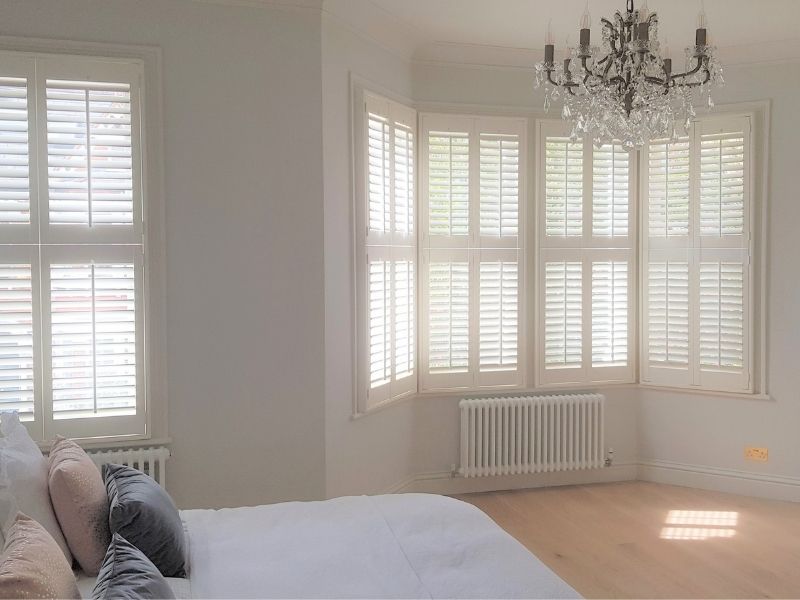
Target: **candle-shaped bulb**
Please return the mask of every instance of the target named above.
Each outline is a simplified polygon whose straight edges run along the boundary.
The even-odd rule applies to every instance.
[[[589,10],[589,4],[587,0],[584,11],[581,17],[580,22],[580,29],[590,29],[592,23],[591,16]]]
[[[554,38],[552,30],[552,20],[549,20],[547,26],[545,34],[545,45],[554,45]]]
[[[708,24],[707,15],[706,15],[704,2],[705,1],[701,0],[699,13],[697,19],[697,29],[708,29]]]
[[[668,40],[665,36],[664,40],[663,47],[661,54],[663,59],[670,59],[672,58],[671,53],[671,49]]]
[[[638,12],[639,23],[646,23],[650,15],[647,0],[645,0],[642,5]]]

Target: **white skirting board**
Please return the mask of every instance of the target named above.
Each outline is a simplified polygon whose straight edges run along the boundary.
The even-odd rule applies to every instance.
[[[648,460],[634,463],[621,463],[602,469],[474,478],[466,478],[447,472],[427,473],[409,477],[381,493],[433,493],[446,495],[544,487],[639,480],[784,501],[800,502],[800,478],[785,477],[665,461]]]
[[[623,463],[599,469],[567,471],[518,475],[493,476],[474,478],[466,478],[447,472],[426,473],[411,477],[393,486],[383,493],[430,493],[447,495],[480,492],[595,483],[636,480],[638,465],[635,463]]]
[[[639,463],[638,476],[639,480],[697,488],[784,501],[800,502],[800,478],[778,476],[704,466],[656,460],[646,460]]]

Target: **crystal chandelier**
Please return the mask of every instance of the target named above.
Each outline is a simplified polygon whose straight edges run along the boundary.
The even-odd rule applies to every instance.
[[[714,107],[710,87],[723,84],[722,67],[714,56],[715,50],[708,42],[706,14],[702,7],[699,13],[694,45],[686,49],[686,66],[683,72],[674,73],[668,48],[658,42],[658,16],[649,12],[646,0],[641,8],[635,11],[632,0],[628,0],[625,15],[617,11],[612,20],[602,19],[602,47],[590,45],[591,18],[587,6],[581,19],[579,46],[567,49],[562,65],[555,65],[552,33],[548,25],[545,46],[545,59],[535,66],[535,87],[544,87],[544,110],[549,111],[552,102],[563,97],[562,118],[570,123],[572,140],[587,135],[600,145],[616,140],[630,151],[655,138],[676,138],[687,129],[696,112],[695,105],[703,103],[710,109]]]

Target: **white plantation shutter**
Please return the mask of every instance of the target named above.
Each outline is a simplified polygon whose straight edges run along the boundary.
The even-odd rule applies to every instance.
[[[28,79],[19,77],[0,77],[0,225],[24,226],[30,224],[30,200],[31,194],[29,145],[30,141]]]
[[[0,242],[6,245],[0,252],[0,407],[18,409],[35,439],[50,439],[57,434],[80,438],[146,435],[144,371],[142,201],[139,107],[142,65],[136,62],[74,57],[31,56],[24,58],[2,54],[0,58]]]
[[[651,238],[667,238],[687,236],[689,232],[690,206],[690,139],[686,137],[675,141],[655,140],[650,143],[647,157],[648,179],[648,196],[649,234]]]
[[[544,288],[543,292],[544,312],[544,356],[545,368],[582,368],[583,318],[582,261],[561,261],[547,260],[544,264]]]
[[[28,262],[24,262],[24,250],[16,258],[20,261],[12,260],[14,252],[7,249],[0,255],[0,410],[17,410],[22,421],[29,422],[34,420],[35,411],[38,411],[35,389],[38,371],[36,362],[39,354],[36,342],[38,332],[34,322],[34,314],[38,308],[35,266],[28,256]]]
[[[466,373],[469,368],[469,344],[470,340],[469,307],[470,288],[469,273],[469,263],[465,261],[432,262],[429,265],[429,298],[427,315],[428,321],[428,351],[429,373]]]
[[[619,261],[598,261],[592,263],[592,289],[591,293],[592,329],[592,366],[613,366],[624,367],[629,364],[629,319],[630,309],[628,293],[629,283],[629,264],[624,260]]]
[[[519,326],[519,282],[518,263],[515,259],[510,261],[480,261],[479,322],[479,351],[480,369],[494,371],[516,370],[518,366]]]
[[[632,237],[634,218],[632,195],[635,180],[634,165],[630,155],[618,143],[596,146],[587,140],[573,141],[565,135],[565,125],[559,121],[541,121],[538,126],[539,170],[541,174],[537,208],[539,215],[537,321],[537,382],[543,385],[560,385],[605,382],[628,382],[634,379],[632,318],[634,306],[632,299],[634,248]]]
[[[653,142],[648,150],[648,177],[643,186],[649,195],[645,205],[650,230],[644,245],[646,265],[642,272],[644,277],[643,312],[642,380],[648,383],[726,391],[751,391],[750,306],[750,117],[711,117],[697,120],[686,137],[675,143]]]
[[[520,334],[522,325],[520,293],[523,278],[520,263],[522,234],[521,193],[523,185],[525,123],[521,119],[483,118],[427,114],[422,117],[424,203],[421,254],[426,265],[423,292],[422,386],[426,389],[472,388],[522,385]]]
[[[428,217],[431,235],[442,236],[466,236],[469,232],[469,218],[470,166],[469,162],[470,138],[469,133],[449,132],[429,132],[428,137]]]
[[[358,197],[357,228],[365,233],[359,236],[360,269],[357,274],[359,286],[358,304],[359,410],[364,411],[391,400],[416,391],[416,305],[415,166],[416,113],[412,109],[365,91],[358,98],[359,167],[363,176],[357,186]]]
[[[592,221],[592,229],[594,237],[627,237],[630,223],[629,213],[630,209],[630,154],[619,144],[607,144],[593,150]]]
[[[519,228],[519,192],[520,170],[519,158],[520,154],[519,145],[519,135],[488,134],[480,133],[480,228],[481,236],[501,237],[506,236],[517,236]]]
[[[557,237],[581,237],[583,233],[584,155],[583,142],[579,140],[572,143],[569,138],[547,135],[544,144],[544,184],[545,188],[544,207],[544,218],[546,235]]]

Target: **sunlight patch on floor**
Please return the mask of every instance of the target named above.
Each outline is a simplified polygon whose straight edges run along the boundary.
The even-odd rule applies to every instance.
[[[668,514],[660,535],[661,539],[674,540],[704,540],[712,538],[729,538],[734,537],[736,532],[734,528],[738,523],[738,513],[733,511],[706,511],[684,510],[671,510]]]

